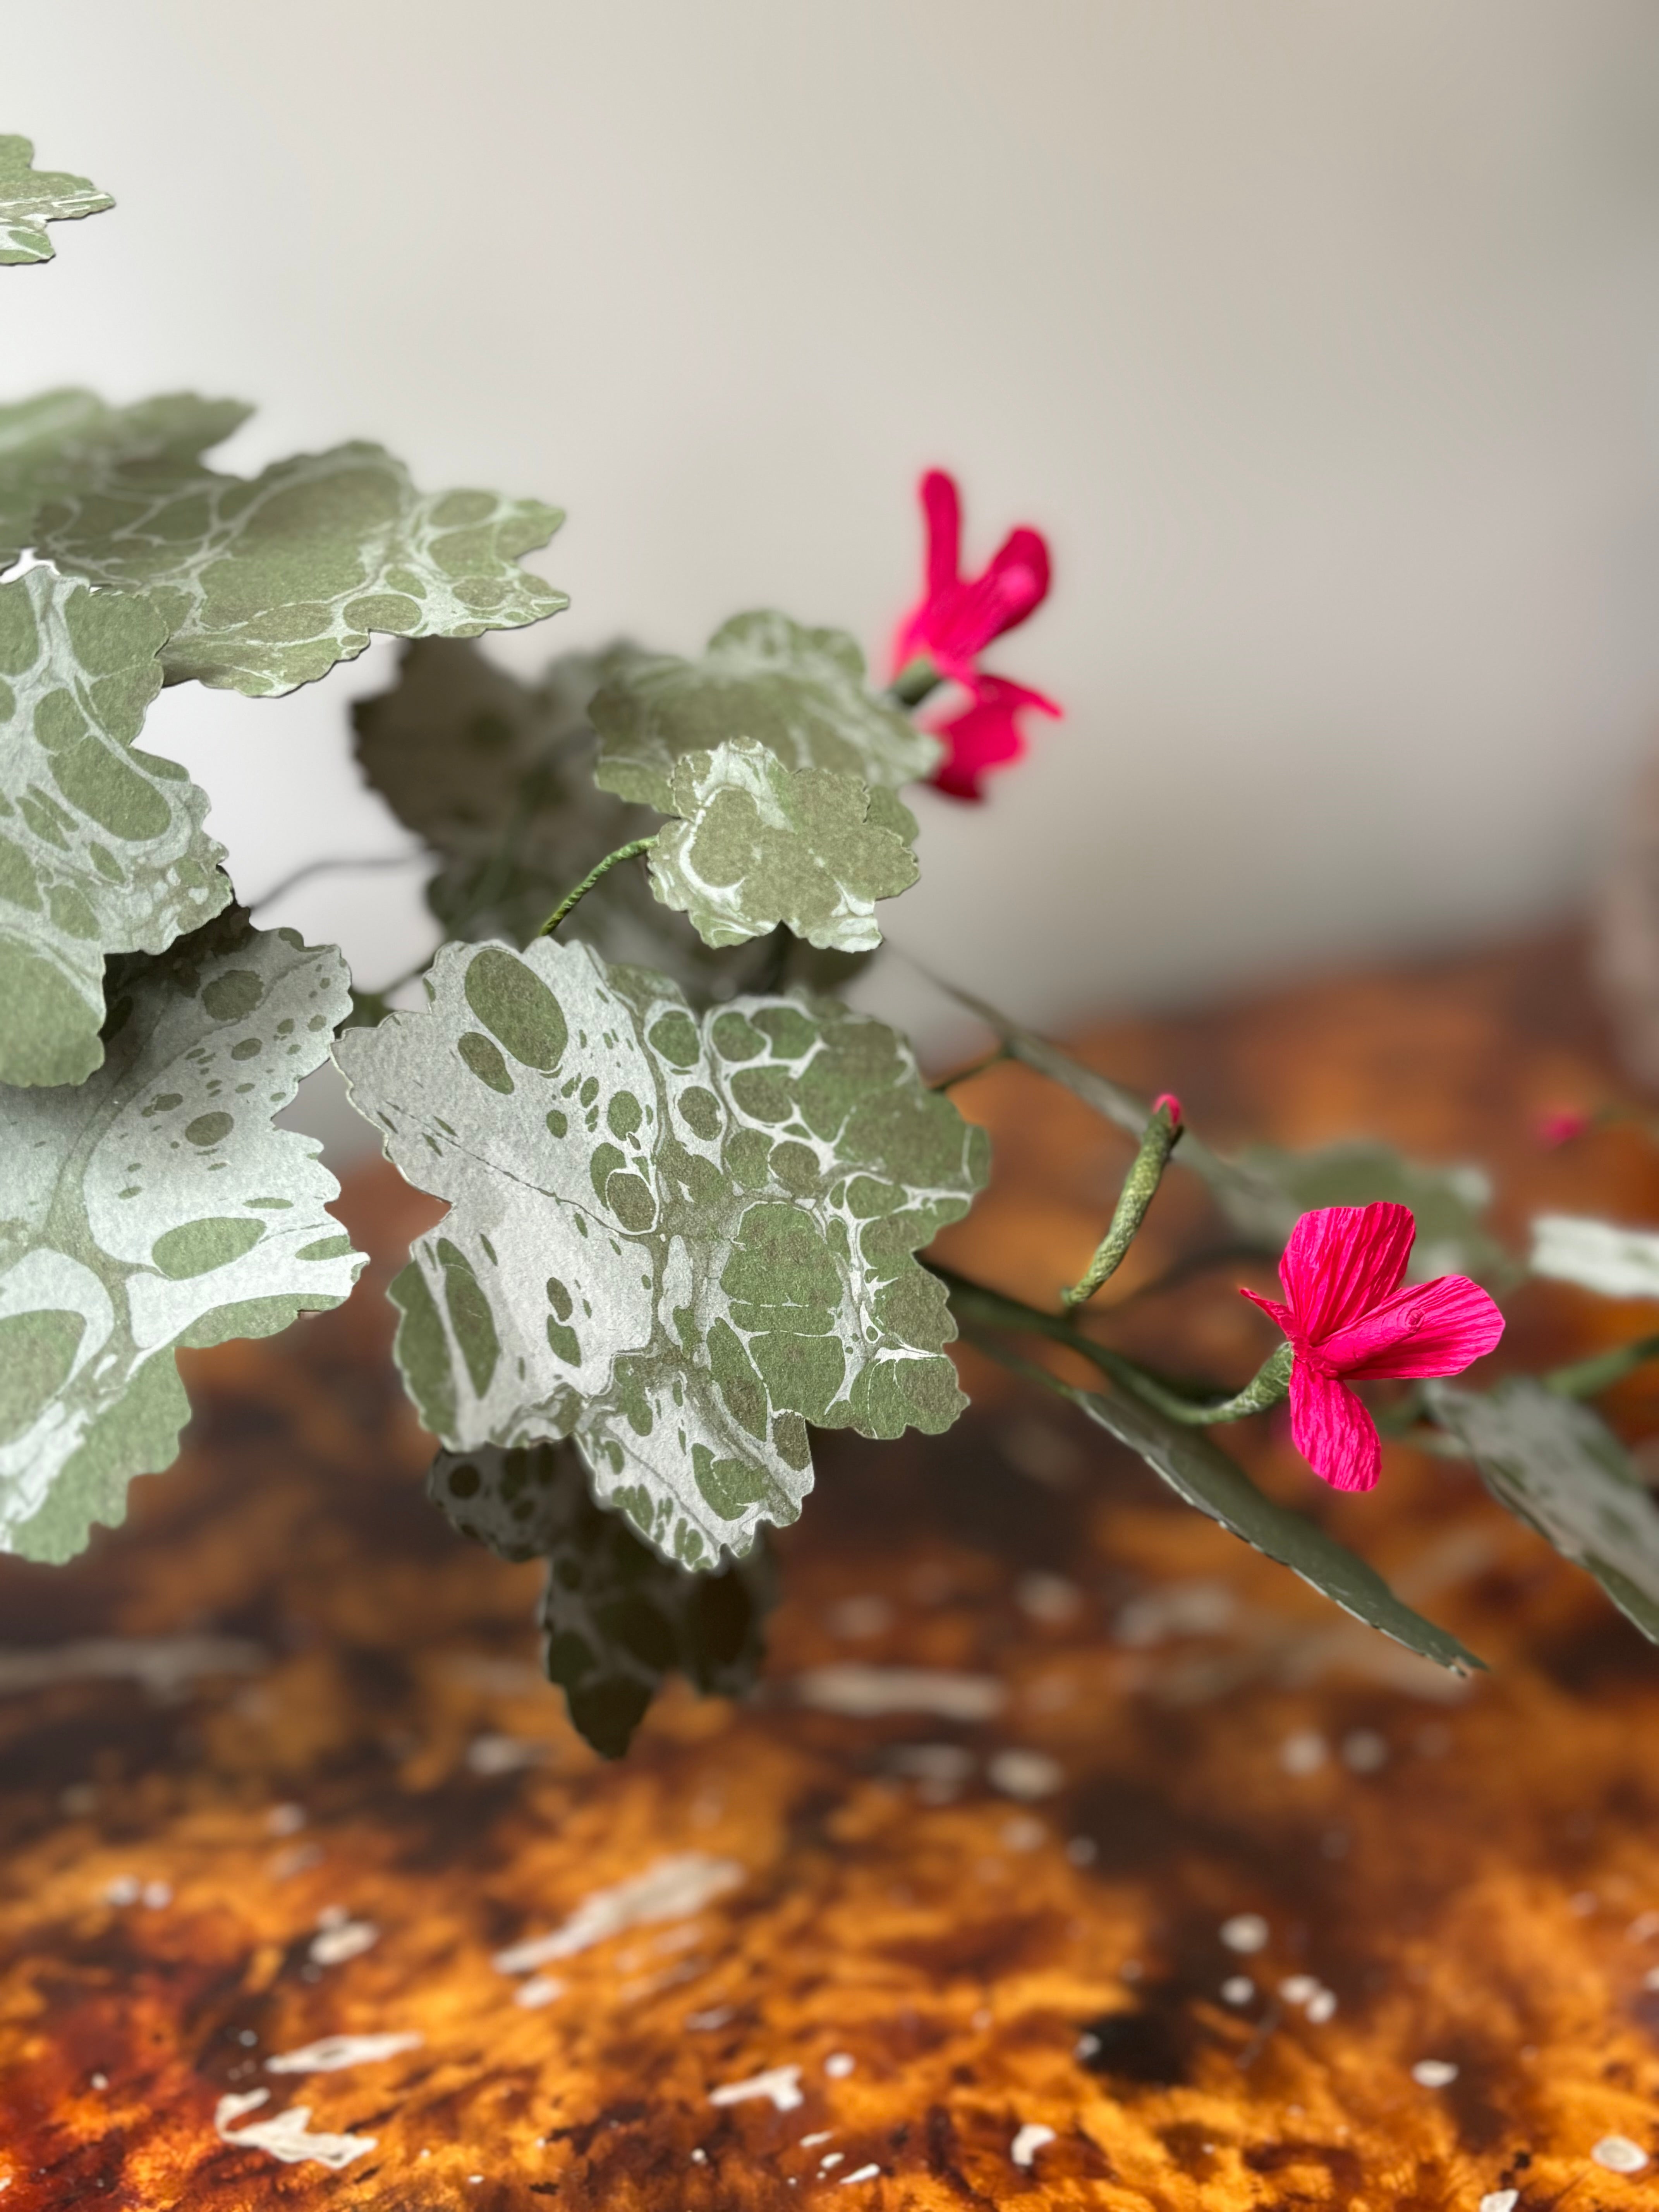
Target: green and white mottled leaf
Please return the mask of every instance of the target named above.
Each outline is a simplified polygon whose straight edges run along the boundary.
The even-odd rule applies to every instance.
[[[1432,1414],[1468,1449],[1488,1489],[1498,1501],[1598,1582],[1615,1605],[1651,1640],[1659,1641],[1659,1508],[1638,1478],[1621,1443],[1590,1408],[1524,1377],[1506,1380],[1488,1395],[1466,1391],[1443,1382],[1425,1386]]]
[[[889,789],[820,769],[791,769],[763,744],[743,739],[681,756],[670,779],[672,811],[681,817],[659,831],[648,861],[653,888],[661,903],[686,914],[706,944],[727,947],[763,934],[781,923],[820,950],[871,951],[881,941],[874,903],[902,892],[917,878],[915,819]]]
[[[252,481],[210,470],[197,456],[211,438],[213,409],[234,428],[236,410],[181,396],[97,416],[86,394],[50,394],[35,403],[9,463],[0,445],[0,511],[8,530],[69,574],[148,597],[167,624],[165,676],[266,696],[286,692],[363,652],[372,633],[466,637],[537,621],[568,604],[566,596],[519,566],[520,556],[546,544],[562,518],[556,508],[477,490],[418,493],[402,463],[377,446],[358,443],[276,462]],[[64,436],[54,448],[49,417],[55,404],[67,415]]]
[[[39,566],[0,588],[0,1082],[21,1085],[77,1084],[100,1064],[106,953],[137,950],[157,952],[225,906],[231,887],[218,866],[224,851],[203,831],[209,799],[179,766],[136,748],[146,709],[161,686],[161,622],[142,599],[93,591]]]
[[[695,1018],[676,986],[649,970],[608,968],[588,949],[541,939],[520,955],[501,945],[442,947],[427,981],[432,1009],[346,1033],[335,1048],[357,1107],[382,1129],[387,1153],[411,1182],[453,1202],[446,1222],[419,1242],[392,1293],[402,1313],[397,1353],[422,1418],[452,1450],[576,1437],[605,1503],[625,1512],[665,1556],[700,1570],[748,1551],[760,1522],[793,1521],[812,1479],[807,1422],[883,1437],[948,1426],[963,1404],[945,1346],[955,1333],[943,1288],[911,1255],[966,1210],[988,1170],[987,1139],[921,1083],[909,1048],[885,1026],[830,1001],[753,997]]]
[[[1304,1153],[1258,1145],[1231,1157],[1218,1154],[1186,1131],[1172,1161],[1200,1176],[1235,1228],[1265,1250],[1280,1251],[1300,1214],[1314,1208],[1389,1200],[1407,1204],[1417,1216],[1419,1231],[1407,1273],[1411,1280],[1425,1280],[1444,1273],[1463,1273],[1491,1285],[1511,1283],[1519,1273],[1510,1255],[1480,1226],[1492,1192],[1486,1173],[1474,1166],[1431,1167],[1408,1160],[1385,1145],[1355,1141]],[[941,986],[991,1029],[1012,1057],[1066,1088],[1104,1118],[1139,1139],[1151,1113],[1150,1101],[1072,1058],[1046,1040],[954,984]]]
[[[1449,1671],[1462,1673],[1481,1668],[1484,1664],[1454,1637],[1397,1600],[1376,1571],[1311,1520],[1265,1496],[1233,1460],[1202,1432],[1169,1421],[1152,1408],[1123,1394],[1092,1392],[1055,1382],[1052,1385],[1076,1403],[1091,1419],[1140,1456],[1180,1497],[1269,1558],[1282,1564],[1354,1617]]]
[[[187,392],[164,395],[124,408],[113,408],[87,389],[63,388],[0,406],[0,563],[9,567],[32,544],[36,512],[47,499],[76,491],[112,468],[138,473],[153,465],[164,478],[197,461],[203,452],[228,437],[252,412],[245,403],[208,399]]]
[[[33,264],[53,258],[55,250],[45,227],[50,222],[79,219],[112,208],[116,203],[88,179],[73,174],[34,170],[33,143],[24,136],[0,135],[0,265]]]
[[[175,1349],[277,1332],[302,1312],[336,1305],[347,1295],[362,1261],[324,1206],[337,1192],[311,1139],[272,1127],[272,1115],[292,1100],[300,1078],[320,1062],[349,1000],[344,964],[334,947],[308,948],[290,931],[258,932],[234,908],[157,957],[129,957],[112,970],[104,1064],[77,1088],[0,1090],[0,1548],[37,1559],[64,1559],[84,1545],[93,1522],[119,1522],[130,1477],[167,1466],[189,1408],[174,1364]]]
[[[677,811],[672,784],[676,764],[686,753],[712,752],[726,740],[749,739],[765,747],[792,769],[819,769],[890,790],[929,775],[941,756],[940,740],[916,729],[900,709],[868,692],[863,656],[854,641],[838,630],[806,629],[778,612],[761,611],[736,616],[715,633],[701,660],[642,657],[616,673],[592,701],[591,717],[601,740],[596,778],[605,789],[668,815]]]
[[[1610,1297],[1659,1299],[1659,1232],[1623,1227],[1592,1218],[1552,1214],[1536,1217],[1532,1224],[1534,1242],[1529,1263],[1533,1273],[1575,1284]]]
[[[658,1556],[621,1517],[593,1503],[586,1468],[570,1444],[542,1444],[507,1452],[491,1446],[467,1455],[440,1454],[428,1478],[428,1493],[458,1529],[512,1559],[544,1557],[549,1576],[540,1610],[550,1679],[562,1686],[573,1725],[602,1756],[621,1757],[641,1717],[672,1673],[678,1670],[703,1694],[738,1697],[753,1686],[763,1653],[762,1622],[775,1598],[775,1583],[763,1540],[744,1559],[714,1574],[693,1574]]]

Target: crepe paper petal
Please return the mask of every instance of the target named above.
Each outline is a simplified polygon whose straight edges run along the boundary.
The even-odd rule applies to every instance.
[[[1372,1419],[1357,1396],[1335,1377],[1318,1372],[1300,1355],[1292,1371],[1290,1395],[1292,1437],[1297,1450],[1316,1474],[1340,1492],[1365,1492],[1376,1487],[1381,1471],[1381,1441]]]
[[[1364,1207],[1325,1207],[1304,1214],[1291,1232],[1280,1264],[1280,1278],[1302,1334],[1313,1342],[1353,1323],[1368,1309],[1393,1292],[1401,1283],[1415,1234],[1415,1221],[1408,1207],[1383,1200]]]
[[[1486,1292],[1463,1277],[1448,1277],[1399,1291],[1348,1329],[1323,1340],[1321,1352],[1335,1370],[1352,1379],[1429,1378],[1455,1375],[1493,1349],[1504,1334],[1504,1316]]]

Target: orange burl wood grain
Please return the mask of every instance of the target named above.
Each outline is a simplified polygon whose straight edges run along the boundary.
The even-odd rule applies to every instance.
[[[948,1437],[881,1447],[820,1438],[818,1491],[779,1547],[784,1594],[762,1691],[744,1705],[667,1695],[619,1766],[586,1752],[537,1672],[536,1575],[459,1543],[420,1494],[426,1446],[388,1375],[380,1283],[429,1209],[372,1170],[340,1209],[377,1255],[374,1281],[341,1313],[189,1362],[197,1417],[181,1468],[136,1486],[131,1518],[70,1569],[1,1571],[0,2181],[7,2212],[81,2207],[696,2212],[834,2202],[862,2208],[1424,2208],[1659,2207],[1656,2166],[1620,2176],[1590,2154],[1610,2135],[1659,2154],[1659,1656],[1457,1467],[1395,1451],[1372,1498],[1322,1494],[1265,1423],[1232,1438],[1267,1483],[1309,1505],[1492,1663],[1465,1686],[1399,1653],[1169,1498],[1093,1431],[970,1359],[981,1407]],[[1084,1048],[1123,1079],[1177,1091],[1205,1134],[1310,1142],[1360,1131],[1495,1166],[1510,1237],[1543,1204],[1659,1222],[1659,1155],[1632,1129],[1540,1152],[1534,1114],[1617,1094],[1571,944],[1305,988],[1210,1017],[1103,1028]],[[1126,1142],[1024,1072],[1000,1068],[958,1094],[996,1136],[998,1184],[951,1256],[1016,1292],[1047,1297],[1087,1259],[1128,1152]],[[1232,1271],[1125,1308],[1121,1340],[1231,1382],[1249,1372],[1266,1340]],[[525,1980],[492,1961],[667,1858],[708,1875],[666,1917],[600,1936]],[[848,1664],[969,1678],[952,1711],[861,1716],[802,1701],[811,1670]],[[1534,1285],[1514,1305],[1516,1354],[1562,1358],[1650,1324],[1652,1315]],[[229,2131],[307,2106],[311,2135],[374,2140],[337,2169],[220,2139],[219,2100],[263,2090]],[[1211,1232],[1197,1195],[1170,1182],[1112,1302]],[[421,2039],[325,2072],[270,2070],[266,2061],[331,2037]],[[1649,1383],[1615,1401],[1630,1434],[1659,1424]]]

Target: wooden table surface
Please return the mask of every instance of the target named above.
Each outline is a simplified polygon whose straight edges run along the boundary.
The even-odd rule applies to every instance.
[[[1469,1686],[1405,1656],[1185,1509],[1095,1431],[970,1358],[977,1409],[949,1437],[881,1446],[819,1438],[817,1492],[778,1547],[784,1593],[761,1692],[744,1705],[669,1693],[618,1765],[588,1753],[538,1673],[535,1566],[511,1567],[453,1538],[421,1494],[426,1447],[389,1374],[382,1283],[430,1209],[371,1169],[340,1208],[376,1257],[353,1303],[275,1340],[190,1357],[196,1419],[181,1468],[135,1486],[131,1519],[69,1570],[1,1565],[0,2187],[8,2212],[94,2205],[185,2212],[300,2207],[709,2212],[843,2201],[851,2207],[1424,2208],[1659,2207],[1659,2165],[1627,2178],[1590,2156],[1610,2134],[1659,2154],[1659,1656],[1456,1466],[1395,1451],[1376,1494],[1342,1500],[1318,1488],[1266,1423],[1234,1437],[1265,1484],[1308,1505],[1492,1664]],[[1659,1221],[1659,1153],[1635,1127],[1542,1152],[1534,1114],[1620,1095],[1572,940],[1290,990],[1210,1016],[1102,1027],[1084,1049],[1124,1080],[1178,1091],[1204,1134],[1308,1143],[1360,1131],[1495,1168],[1506,1235],[1542,1203]],[[1032,1075],[1004,1067],[957,1094],[996,1139],[997,1187],[951,1253],[1013,1291],[1045,1297],[1087,1256],[1127,1146]],[[1225,1276],[1127,1309],[1122,1340],[1231,1380],[1260,1356],[1262,1328]],[[1651,1314],[1531,1285],[1514,1305],[1515,1351],[1560,1358],[1651,1324]],[[1121,1294],[1205,1231],[1199,1199],[1170,1185]],[[1633,1437],[1659,1424],[1650,1385],[1629,1385],[1613,1408]],[[275,2121],[277,2144],[337,2149],[337,2166],[225,2137]],[[513,1945],[564,1929],[530,1977],[495,1963]],[[410,2039],[325,2048],[331,2070],[269,2062],[337,2037]]]

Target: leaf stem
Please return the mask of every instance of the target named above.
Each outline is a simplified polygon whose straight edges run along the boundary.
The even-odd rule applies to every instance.
[[[553,910],[534,934],[538,937],[552,933],[584,896],[615,866],[647,852],[656,842],[656,832],[623,845],[603,858]]]
[[[1208,1425],[1235,1420],[1271,1407],[1286,1396],[1293,1361],[1289,1342],[1278,1346],[1244,1388],[1221,1400],[1197,1399],[1126,1357],[1085,1336],[1072,1320],[1049,1314],[987,1289],[940,1266],[931,1269],[945,1284],[953,1308],[962,1319],[1044,1336],[1090,1360],[1127,1391],[1182,1425]]]
[[[1136,1157],[1123,1182],[1110,1224],[1083,1277],[1062,1295],[1061,1306],[1068,1312],[1087,1302],[1119,1267],[1139,1230],[1182,1131],[1176,1110],[1170,1103],[1160,1103],[1148,1119]]]
[[[1550,1370],[1540,1378],[1543,1387],[1555,1395],[1573,1398],[1590,1397],[1616,1382],[1640,1365],[1659,1355],[1659,1334],[1651,1334],[1605,1352]]]
[[[413,862],[432,858],[426,847],[416,847],[398,854],[358,856],[338,856],[312,860],[290,872],[258,897],[246,902],[248,913],[257,912],[313,877],[322,873],[353,870],[373,871],[407,866]]]
[[[897,704],[908,711],[921,703],[945,679],[929,656],[924,653],[913,657],[896,675],[890,687],[890,695]]]
[[[960,1070],[931,1084],[927,1088],[936,1092],[947,1092],[957,1085],[968,1081],[994,1066],[1009,1060],[1012,1056],[1006,1047],[999,1047],[994,1052]]]

